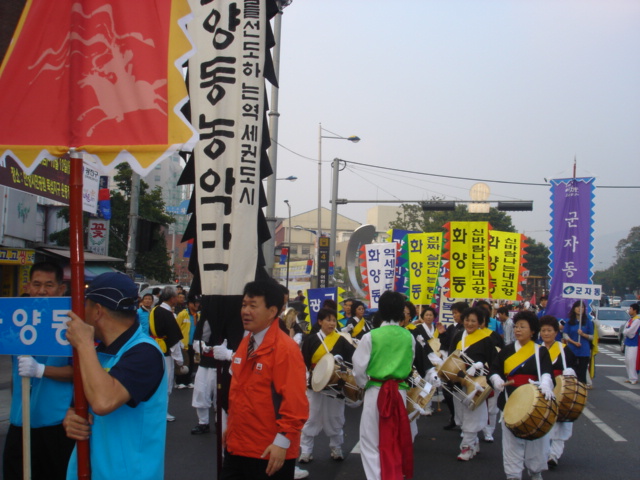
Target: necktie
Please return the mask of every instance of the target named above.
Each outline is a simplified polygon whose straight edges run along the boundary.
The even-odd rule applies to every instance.
[[[255,344],[255,340],[253,335],[251,335],[250,338],[247,351],[247,358],[251,358],[254,354]]]

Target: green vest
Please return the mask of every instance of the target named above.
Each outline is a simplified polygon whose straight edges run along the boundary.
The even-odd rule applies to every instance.
[[[371,355],[366,374],[373,380],[369,380],[365,388],[372,386],[381,386],[382,382],[376,380],[396,379],[401,380],[407,379],[411,375],[413,361],[412,334],[407,330],[397,325],[388,325],[370,331],[372,346]],[[409,389],[407,382],[399,383],[399,388],[405,390]]]

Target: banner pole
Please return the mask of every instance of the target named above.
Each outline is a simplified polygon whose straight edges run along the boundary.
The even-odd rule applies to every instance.
[[[31,446],[30,423],[30,401],[31,379],[30,377],[21,377],[22,407],[22,440],[23,462],[23,480],[31,480]]]
[[[83,176],[83,162],[81,153],[71,149],[70,156],[70,190],[69,194],[70,226],[70,259],[72,311],[81,318],[85,319],[84,298],[84,238],[82,198]],[[84,418],[88,418],[88,404],[84,393],[77,349],[73,348],[73,361],[74,405],[76,413]],[[78,480],[90,480],[89,445],[88,439],[76,442],[77,448]]]

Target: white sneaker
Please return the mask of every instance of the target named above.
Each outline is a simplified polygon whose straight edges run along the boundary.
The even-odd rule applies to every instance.
[[[297,466],[295,466],[294,477],[294,479],[301,479],[306,478],[309,476],[309,472],[306,470],[301,469]]]
[[[302,453],[299,458],[298,461],[300,463],[305,464],[311,462],[313,459],[312,455],[309,453]]]
[[[471,447],[473,452],[473,456],[478,455],[476,454],[480,453],[480,444],[478,440],[476,440],[476,441]]]
[[[488,443],[492,443],[494,442],[494,438],[493,438],[492,434],[485,434],[484,437],[484,441]]]
[[[176,387],[176,389],[184,389],[188,387],[184,384],[177,384]]]
[[[344,460],[344,457],[342,451],[340,447],[331,447],[331,451],[330,455],[333,460],[340,461]]]
[[[531,473],[531,480],[543,480],[543,478],[541,472],[537,472],[535,473]]]
[[[463,461],[468,461],[473,458],[474,452],[472,447],[466,446],[462,446],[461,449],[460,453],[457,458],[458,460]]]
[[[167,422],[171,422],[175,421],[176,417],[172,415],[168,413],[167,413],[166,418]]]
[[[424,413],[421,414],[424,416],[432,416],[433,412],[433,409],[430,407],[428,407],[424,409]]]

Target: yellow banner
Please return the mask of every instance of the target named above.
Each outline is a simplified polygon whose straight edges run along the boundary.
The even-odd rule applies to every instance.
[[[440,266],[442,249],[442,233],[417,233],[407,235],[405,245],[408,255],[409,287],[409,293],[411,301],[415,304],[422,305],[429,305],[433,299],[438,280],[438,275]]]
[[[448,243],[450,258],[450,297],[459,298],[487,298],[489,294],[489,224],[485,222],[449,222]]]
[[[491,296],[493,298],[503,300],[518,300],[518,286],[520,279],[520,265],[522,242],[522,234],[509,232],[497,231],[491,231],[490,236],[490,253],[491,261],[490,265],[492,282],[494,286]]]

